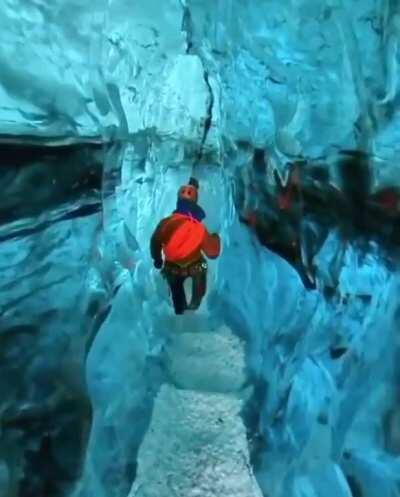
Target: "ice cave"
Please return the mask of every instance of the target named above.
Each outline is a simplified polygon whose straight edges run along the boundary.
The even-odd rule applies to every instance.
[[[0,19],[0,497],[400,497],[400,43],[400,0],[1,0]],[[191,177],[205,219],[192,222],[220,240],[219,255],[207,261],[207,290],[200,306],[175,314],[165,260],[153,260],[150,241],[159,222],[173,215],[180,189]],[[194,294],[189,277],[181,281],[186,295]]]

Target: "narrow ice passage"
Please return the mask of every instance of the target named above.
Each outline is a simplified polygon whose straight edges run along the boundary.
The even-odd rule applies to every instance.
[[[399,66],[400,2],[396,0],[119,0],[5,0],[0,11],[0,407],[0,497],[158,497],[249,494],[266,497],[400,497],[400,89]],[[148,242],[158,221],[174,210],[177,190],[194,173],[200,183],[200,203],[207,213],[206,228],[222,236],[222,257],[209,261],[208,292],[198,313],[175,317],[165,281],[152,264]]]
[[[183,316],[173,316],[161,353],[165,379],[155,397],[150,423],[138,452],[138,468],[135,482],[130,493],[130,497],[188,497],[192,496],[211,497],[262,497],[251,467],[246,428],[241,415],[245,403],[251,393],[248,382],[244,343],[226,326],[213,324],[206,301],[197,313],[187,313]],[[210,171],[200,183],[200,205],[207,209],[206,226],[223,228],[223,203],[227,201],[220,173]],[[210,262],[211,291],[215,281],[215,262]],[[164,311],[169,314],[173,311],[169,302]]]
[[[369,256],[360,257],[357,246],[345,246],[342,265],[335,274],[335,258],[340,242],[333,231],[318,254],[319,279],[338,278],[339,300],[327,300],[318,290],[306,291],[296,271],[282,258],[259,245],[250,230],[239,222],[231,203],[229,183],[220,168],[202,170],[199,203],[207,210],[206,227],[221,234],[223,250],[220,260],[210,262],[209,292],[198,313],[175,317],[165,282],[152,265],[147,244],[158,221],[174,209],[178,187],[188,180],[190,168],[169,169],[155,176],[153,182],[139,181],[144,171],[133,167],[135,147],[126,148],[121,157],[123,183],[117,184],[115,196],[105,208],[105,241],[110,259],[107,271],[116,273],[113,305],[95,339],[88,358],[87,375],[94,416],[85,469],[75,497],[87,497],[97,488],[100,496],[106,487],[108,497],[150,497],[175,495],[246,495],[301,496],[333,489],[335,497],[350,497],[350,489],[378,466],[384,450],[361,452],[366,433],[372,433],[381,441],[385,428],[375,424],[392,406],[393,390],[396,301],[390,298],[398,289],[399,279],[388,270],[381,249],[371,244]],[[385,455],[390,473],[387,485],[390,490],[396,483],[397,457]],[[126,237],[126,228],[142,250],[131,240],[122,244],[120,234]],[[149,175],[153,174],[151,160],[145,169]],[[242,414],[252,404],[250,419]],[[115,271],[113,256],[121,266]],[[236,478],[221,477],[231,471]],[[389,420],[397,419],[393,410]],[[125,475],[116,468],[126,468]],[[209,493],[195,493],[200,488]]]

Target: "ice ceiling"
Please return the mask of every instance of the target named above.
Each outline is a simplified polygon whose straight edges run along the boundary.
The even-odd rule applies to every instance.
[[[0,15],[0,290],[0,496],[13,497],[393,497],[400,495],[399,301],[400,183],[400,126],[399,73],[400,3],[396,0],[102,0],[3,0]],[[173,210],[177,188],[194,173],[200,182],[200,202],[207,212],[206,227],[222,235],[223,256],[210,264],[208,299],[197,313],[174,317],[165,283],[152,266],[147,243],[158,221]],[[299,179],[291,185],[293,163],[299,168]]]

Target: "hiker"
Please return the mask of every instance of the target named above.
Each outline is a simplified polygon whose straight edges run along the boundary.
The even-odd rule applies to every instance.
[[[194,178],[190,178],[189,183],[179,188],[176,210],[172,214],[159,223],[151,238],[150,247],[154,265],[157,269],[162,269],[162,273],[169,285],[171,291],[175,314],[183,314],[185,310],[194,310],[198,309],[206,292],[207,276],[208,265],[204,256],[213,259],[219,256],[221,249],[219,234],[210,234],[202,222],[206,214],[198,204],[198,198],[199,182]],[[191,302],[187,304],[184,286],[184,282],[188,277],[192,278],[192,295]]]

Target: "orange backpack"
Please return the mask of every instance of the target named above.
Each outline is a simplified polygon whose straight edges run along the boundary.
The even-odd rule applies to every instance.
[[[199,221],[192,217],[187,215],[177,213],[172,216],[173,220],[181,219],[181,221],[170,237],[168,241],[163,245],[163,249],[166,259],[172,262],[180,262],[198,250],[200,250],[204,240],[206,232],[204,225]]]

